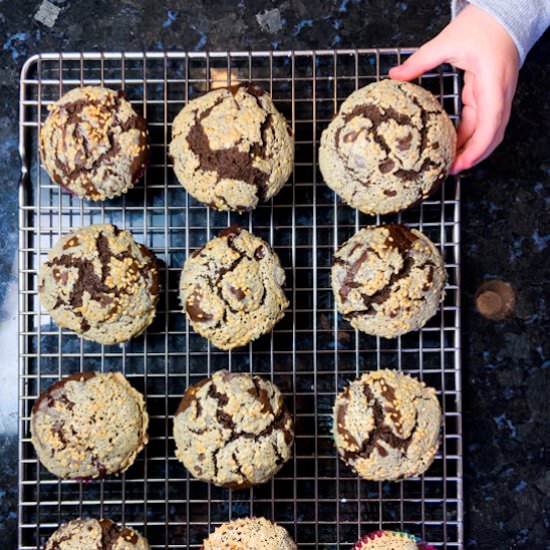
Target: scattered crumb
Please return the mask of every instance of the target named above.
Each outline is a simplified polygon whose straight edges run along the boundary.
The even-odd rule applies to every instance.
[[[282,23],[280,14],[279,9],[275,8],[274,9],[268,10],[263,11],[256,14],[256,18],[262,30],[266,31],[273,34],[279,32],[282,28]]]
[[[43,0],[43,1],[35,15],[34,18],[39,22],[52,29],[54,25],[61,10],[61,8],[55,5],[47,0]]]
[[[229,77],[227,69],[219,68],[210,68],[210,83],[211,81],[210,89],[215,89],[223,87],[230,85],[235,85],[239,83],[238,72],[237,68],[231,68]]]

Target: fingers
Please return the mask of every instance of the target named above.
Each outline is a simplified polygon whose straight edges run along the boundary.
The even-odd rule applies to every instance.
[[[463,106],[460,124],[458,128],[457,143],[457,150],[460,151],[464,145],[470,138],[474,132],[476,125],[476,104],[474,91],[475,77],[473,73],[466,71],[464,74],[464,84],[462,92],[462,100]]]
[[[502,140],[507,122],[509,117],[510,105],[507,101],[503,89],[488,75],[482,81],[476,80],[473,88],[475,103],[475,108],[470,107],[465,109],[466,114],[465,127],[462,131],[459,139],[463,140],[460,151],[450,172],[455,173],[471,167],[486,158],[498,145]],[[473,127],[475,128],[468,139],[464,140]],[[475,114],[475,121],[471,120]]]
[[[472,136],[475,130],[476,126],[477,117],[475,108],[469,105],[465,105],[462,110],[462,115],[457,134],[457,151],[461,152],[464,146]]]
[[[474,90],[475,84],[475,74],[469,71],[464,71],[463,81],[464,83],[462,91],[462,101],[463,105],[467,105],[475,107],[476,102]]]
[[[404,63],[391,69],[389,73],[390,78],[400,80],[409,81],[414,79],[433,68],[448,60],[446,51],[438,35],[433,39],[425,44],[405,61]]]

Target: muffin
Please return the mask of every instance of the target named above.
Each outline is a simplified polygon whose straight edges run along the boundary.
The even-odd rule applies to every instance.
[[[242,212],[256,208],[259,203],[266,202],[278,193],[292,172],[294,153],[294,144],[291,131],[285,119],[276,109],[270,96],[259,87],[248,83],[229,87],[219,88],[189,102],[174,119],[170,151],[176,175],[183,187],[196,199],[218,210]]]
[[[331,274],[332,289],[338,310],[352,326],[370,335],[392,338],[422,327],[437,311],[444,298],[446,275],[443,259],[433,243],[419,231],[395,224],[379,226],[370,226],[359,231],[339,248],[334,256]]]
[[[434,389],[412,377],[390,370],[367,372],[352,382],[337,396],[333,411],[333,431],[335,443],[341,459],[364,479],[376,481],[393,480],[421,475],[432,464],[439,446],[439,436],[442,419],[441,409]]]
[[[30,422],[32,442],[40,462],[53,474],[64,479],[90,479],[127,471],[147,442],[148,417],[143,396],[131,386],[121,373],[109,373],[85,372],[71,375],[52,385],[41,394],[32,409]]]
[[[266,242],[235,225],[221,231],[219,235],[194,252],[185,262],[180,279],[180,296],[184,311],[193,328],[217,347],[226,350],[241,346],[272,330],[273,326],[282,318],[289,304],[284,293],[285,274],[277,255]]]
[[[240,518],[221,525],[203,542],[203,550],[297,550],[297,546],[284,528],[262,517]]]
[[[337,115],[322,134],[319,152],[319,164],[326,184],[352,207],[368,214],[383,214],[400,211],[414,205],[434,193],[446,177],[454,159],[456,150],[456,131],[450,119],[433,95],[422,87],[406,82],[383,80],[360,89],[350,95],[342,105]]]
[[[46,543],[44,550],[130,550],[149,550],[149,545],[146,539],[129,527],[118,525],[108,519],[83,519],[79,518],[64,524],[53,533]]]
[[[127,192],[143,175],[148,160],[147,125],[144,119],[136,113],[129,101],[125,100],[124,93],[97,86],[77,88],[70,91],[49,107],[49,113],[40,131],[40,150],[43,166],[53,180],[81,198],[85,198],[94,201],[109,199]]]
[[[243,373],[231,373],[222,369],[210,377],[187,389],[176,412],[174,422],[174,435],[177,457],[195,478],[229,488],[240,489],[263,483],[272,478],[291,456],[294,436],[292,417],[285,405],[280,390],[272,383],[262,378]]]
[[[407,533],[394,531],[376,531],[366,535],[354,545],[354,550],[435,550],[434,547],[422,542],[416,537]]]
[[[124,342],[142,333],[153,320],[159,293],[159,279],[156,259],[153,253],[144,246],[135,242],[131,234],[109,224],[99,224],[81,228],[61,238],[49,252],[48,259],[41,267],[39,273],[39,296],[42,305],[60,327],[71,329],[84,338],[104,344],[112,344]]]

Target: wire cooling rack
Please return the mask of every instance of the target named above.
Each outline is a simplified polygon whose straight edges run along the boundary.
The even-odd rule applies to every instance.
[[[385,77],[389,69],[411,53],[410,49],[364,50],[204,53],[72,53],[36,55],[27,61],[21,75],[20,129],[23,170],[20,197],[19,307],[20,391],[19,547],[26,550],[42,545],[59,523],[79,516],[106,517],[135,527],[147,536],[153,548],[196,548],[217,524],[239,516],[265,516],[285,526],[301,548],[349,548],[362,534],[382,528],[408,531],[440,548],[463,548],[459,284],[459,179],[449,178],[437,195],[403,214],[378,218],[366,216],[342,204],[323,182],[316,163],[319,137],[342,101],[355,89]],[[168,155],[171,121],[186,102],[209,89],[238,80],[252,80],[265,88],[292,125],[296,140],[296,164],[291,179],[271,202],[244,216],[211,211],[185,193],[174,176]],[[37,270],[58,237],[78,226],[109,221],[129,230],[163,262],[161,277],[163,288],[156,318],[145,335],[121,346],[101,346],[58,328],[40,307],[37,297]],[[272,481],[251,490],[229,491],[192,479],[175,457],[171,418],[186,387],[221,368],[257,373],[273,380],[282,390],[295,416],[296,438],[293,457]],[[383,221],[400,221],[423,230],[444,252],[449,279],[445,304],[424,329],[391,341],[360,334],[336,314],[329,278],[333,250],[362,226]],[[29,439],[29,413],[40,391],[68,373],[89,370],[123,371],[133,385],[145,394],[151,419],[149,445],[126,474],[93,482],[59,481],[39,465]],[[178,274],[188,253],[235,221],[272,243],[286,269],[290,310],[272,334],[232,353],[216,350],[190,329],[177,301]],[[435,462],[423,477],[384,483],[361,481],[337,457],[331,438],[331,409],[336,394],[346,382],[367,369],[396,368],[421,378],[437,389],[445,417],[441,447]],[[73,87],[100,84],[125,91],[132,103],[148,119],[152,157],[144,181],[122,198],[100,203],[81,201],[54,185],[40,166],[37,147],[39,126],[50,104]],[[422,77],[421,84],[435,93],[455,122],[459,113],[459,84],[457,74],[448,66]]]

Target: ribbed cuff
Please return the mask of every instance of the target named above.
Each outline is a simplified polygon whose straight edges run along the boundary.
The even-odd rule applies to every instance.
[[[547,26],[544,22],[545,14],[541,13],[545,8],[537,10],[537,0],[452,0],[452,16],[456,17],[468,3],[475,5],[489,14],[497,20],[510,35],[516,46],[521,66],[530,49],[542,34]]]

